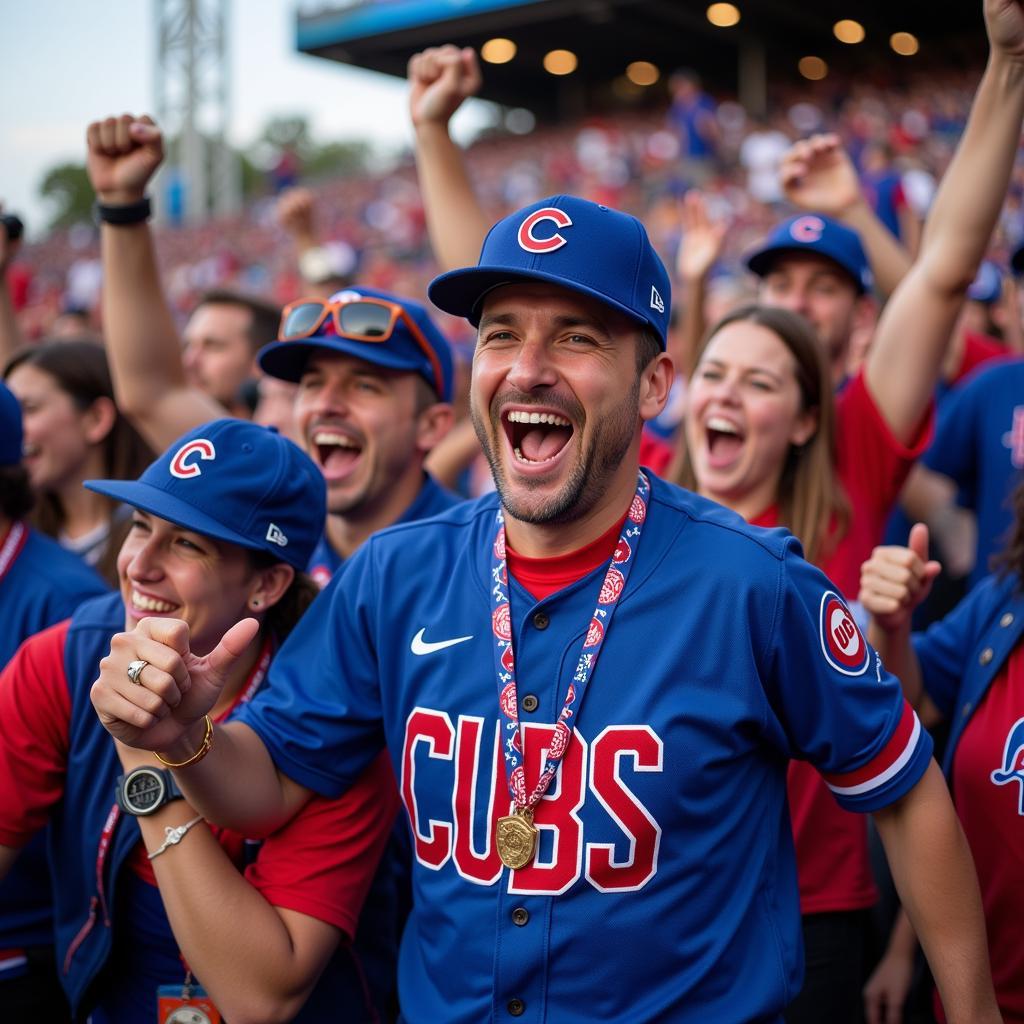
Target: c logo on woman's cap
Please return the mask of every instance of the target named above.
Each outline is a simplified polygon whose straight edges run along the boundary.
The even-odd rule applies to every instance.
[[[567,239],[556,231],[550,237],[543,239],[535,237],[534,230],[538,224],[546,220],[553,221],[557,228],[564,228],[572,225],[572,219],[561,210],[553,207],[547,207],[533,212],[521,224],[518,233],[518,243],[525,251],[538,254],[553,252],[567,243]]]
[[[198,460],[213,460],[217,457],[213,443],[206,439],[202,438],[190,441],[181,446],[171,459],[170,468],[171,474],[177,478],[188,479],[202,475],[201,467],[194,461],[187,461],[191,456],[196,455]]]

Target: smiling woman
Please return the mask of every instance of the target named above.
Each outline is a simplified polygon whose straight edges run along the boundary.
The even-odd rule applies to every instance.
[[[376,761],[357,788],[339,800],[313,799],[292,821],[264,841],[244,876],[241,852],[257,845],[238,834],[206,828],[157,757],[114,744],[91,709],[88,694],[102,656],[130,630],[140,642],[161,631],[189,651],[190,665],[213,663],[228,650],[238,659],[222,677],[197,760],[212,746],[214,723],[230,717],[260,689],[277,648],[314,598],[318,587],[302,572],[320,535],[325,514],[325,483],[314,463],[287,439],[249,422],[226,419],[204,425],[174,444],[136,480],[90,480],[89,489],[133,507],[130,528],[117,560],[120,592],[85,603],[72,619],[30,639],[0,677],[0,760],[15,783],[0,794],[0,875],[12,863],[18,849],[44,825],[50,825],[51,847],[62,866],[54,895],[58,954],[66,991],[76,1013],[106,1024],[153,1019],[162,985],[180,995],[193,972],[228,1019],[252,1019],[256,1012],[294,1020],[308,997],[329,999],[332,986],[351,969],[344,953],[331,960],[344,935],[353,936],[359,910],[398,805],[387,762]],[[173,681],[152,639],[119,679],[151,706]],[[348,813],[360,808],[370,815],[359,829],[346,826]],[[323,1007],[312,1003],[306,1019],[322,1019]]]

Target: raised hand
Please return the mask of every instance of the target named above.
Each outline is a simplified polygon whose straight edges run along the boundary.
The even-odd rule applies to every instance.
[[[787,199],[801,209],[840,218],[864,199],[855,169],[837,134],[820,134],[795,143],[784,156],[780,168],[780,180]]]
[[[681,217],[682,237],[676,260],[676,274],[680,281],[702,280],[706,276],[720,255],[729,225],[725,220],[714,220],[709,216],[705,197],[699,190],[691,189],[684,196],[681,206]]]
[[[984,0],[984,11],[986,28],[992,51],[1019,63],[1024,63],[1024,13],[1020,0]]]
[[[236,661],[246,650],[260,627],[256,619],[247,618],[232,626],[209,654],[199,657],[189,650],[189,626],[182,620],[152,617],[143,619],[133,631],[113,636],[110,653],[100,662],[100,675],[92,686],[91,699],[102,724],[117,739],[129,746],[168,752],[194,730],[194,726],[215,706]],[[128,669],[133,660],[147,663],[134,683],[128,675]]]
[[[315,200],[313,194],[309,189],[301,187],[292,187],[283,191],[277,200],[275,214],[278,222],[284,230],[293,237],[304,240],[313,238],[315,234],[314,223]]]
[[[410,85],[410,113],[413,125],[417,127],[432,123],[445,125],[465,99],[475,94],[481,85],[482,79],[475,52],[470,48],[458,48],[450,43],[440,47],[429,48],[413,56],[408,63],[408,77]]]
[[[881,546],[875,548],[870,558],[862,565],[859,601],[885,632],[894,632],[907,626],[913,611],[927,596],[934,580],[941,570],[940,562],[928,559],[928,527],[919,523],[912,528],[907,546]]]
[[[114,205],[135,202],[143,197],[147,185],[163,159],[163,134],[147,114],[136,119],[131,113],[91,123],[87,130],[87,168],[91,183],[100,201]]]

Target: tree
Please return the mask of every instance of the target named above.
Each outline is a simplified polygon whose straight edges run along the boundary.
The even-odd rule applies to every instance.
[[[94,195],[84,164],[65,163],[54,167],[46,173],[39,187],[39,195],[55,207],[55,211],[49,225],[50,230],[66,228],[78,223],[91,223]]]

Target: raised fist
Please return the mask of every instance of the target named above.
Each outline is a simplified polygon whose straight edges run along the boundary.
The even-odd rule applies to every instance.
[[[148,183],[163,159],[163,143],[162,134],[148,114],[135,119],[131,113],[91,123],[87,130],[87,170],[98,200],[114,205],[132,203],[142,198]]]
[[[780,180],[787,199],[801,209],[840,218],[863,198],[857,173],[836,134],[820,134],[794,144],[784,157],[780,169]]]
[[[446,124],[465,99],[475,94],[481,85],[482,79],[475,52],[470,48],[459,48],[450,44],[428,49],[411,57],[408,66],[408,77],[410,84],[410,112],[413,125],[417,127],[430,123]]]

